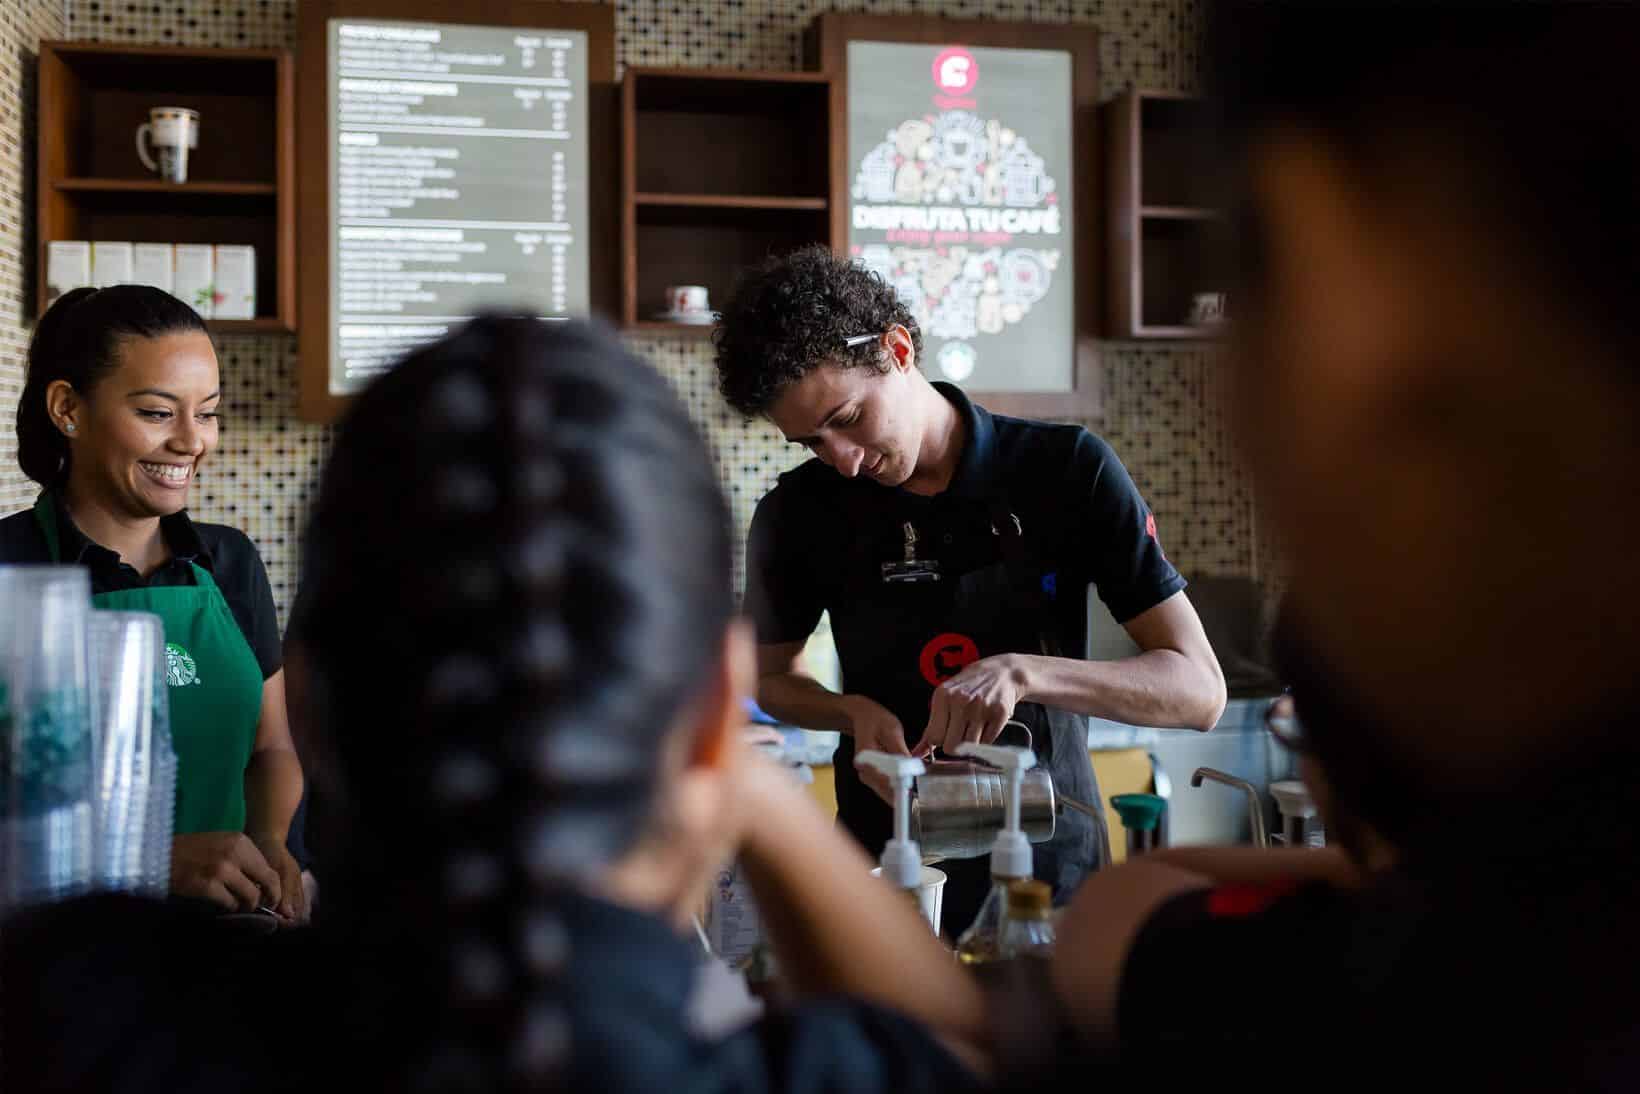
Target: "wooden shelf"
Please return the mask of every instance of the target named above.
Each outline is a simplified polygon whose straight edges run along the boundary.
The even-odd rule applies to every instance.
[[[83,193],[123,193],[172,194],[178,196],[216,195],[233,196],[276,196],[278,191],[275,184],[250,182],[193,182],[178,184],[157,180],[94,178],[77,177],[57,179],[52,186],[60,192]]]
[[[697,338],[705,338],[710,336],[716,324],[688,324],[654,320],[636,320],[625,325],[626,329],[634,333],[672,337]]]
[[[830,174],[836,82],[830,74],[629,67],[622,83],[622,326],[632,332],[687,338],[708,336],[712,328],[648,319],[665,304],[666,288],[676,285],[705,285],[712,306],[725,303],[743,267],[811,243],[830,244],[833,193]]]
[[[825,211],[830,206],[826,197],[786,197],[685,194],[639,193],[634,196],[634,202],[640,206],[658,206],[715,209],[818,211]]]
[[[44,41],[39,47],[36,168],[37,314],[47,308],[46,253],[50,242],[69,240],[251,245],[256,253],[258,319],[209,321],[211,331],[222,333],[286,332],[296,330],[294,92],[290,54],[285,50],[207,48]],[[200,140],[189,161],[189,183],[164,183],[145,169],[135,153],[133,134],[156,103],[200,111]]]
[[[1224,214],[1220,210],[1206,207],[1172,206],[1141,206],[1138,213],[1141,218],[1157,219],[1210,221],[1223,219]]]
[[[206,321],[208,329],[214,333],[227,334],[290,333],[295,331],[295,326],[277,317],[262,316],[251,319],[212,319]]]
[[[1115,339],[1207,340],[1220,336],[1223,326],[1192,326],[1188,321],[1194,296],[1224,291],[1221,258],[1226,217],[1214,204],[1213,182],[1197,160],[1211,117],[1199,100],[1174,92],[1132,90],[1100,108],[1106,141],[1106,336]]]
[[[1141,326],[1135,330],[1131,336],[1136,339],[1201,340],[1217,337],[1220,330],[1216,327],[1171,326]]]

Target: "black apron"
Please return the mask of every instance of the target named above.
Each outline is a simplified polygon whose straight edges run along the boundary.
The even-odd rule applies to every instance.
[[[846,691],[871,697],[898,717],[912,746],[926,727],[934,687],[974,660],[1006,653],[1064,655],[1055,633],[1053,603],[1056,567],[1046,559],[1048,547],[1001,502],[939,497],[919,506],[887,489],[870,491],[863,521],[857,516],[839,599],[829,608]],[[1017,706],[1012,718],[1028,726],[1039,763],[1051,772],[1056,791],[1092,805],[1101,801],[1088,753],[1086,718],[1026,701]],[[1067,809],[1058,816],[1053,839],[1033,846],[1035,876],[1053,886],[1056,900],[1064,900],[1086,875],[1110,860],[1104,822]],[[875,856],[892,832],[892,809],[861,781],[853,765],[854,741],[845,735],[836,756],[835,776],[840,822]],[[988,856],[940,863],[948,878],[942,910],[943,929],[955,936],[973,919],[990,886]],[[905,564],[907,519],[914,529],[917,558],[938,563],[938,581],[886,581],[884,564]],[[1011,727],[1001,743],[1024,745]]]

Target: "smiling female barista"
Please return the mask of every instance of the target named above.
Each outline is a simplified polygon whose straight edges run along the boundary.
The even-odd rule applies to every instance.
[[[0,563],[77,563],[88,568],[96,608],[154,612],[164,619],[172,738],[178,758],[178,787],[172,860],[171,891],[237,910],[266,905],[295,919],[306,913],[299,869],[285,845],[290,819],[303,790],[287,719],[278,627],[267,574],[251,541],[240,530],[190,521],[184,509],[194,477],[219,438],[220,369],[201,317],[185,304],[155,287],[123,285],[97,290],[79,288],[59,298],[40,321],[29,349],[27,378],[17,412],[18,459],[24,473],[43,487],[34,508],[0,520]]]
[[[1086,802],[1100,799],[1087,751],[1086,714],[1151,726],[1211,728],[1226,702],[1223,676],[1178,574],[1162,553],[1149,510],[1111,448],[1083,428],[992,415],[951,384],[931,384],[920,370],[921,336],[910,310],[880,277],[820,246],[769,261],[744,277],[717,325],[717,363],[722,391],[736,410],[769,421],[816,457],[787,475],[758,504],[748,541],[746,602],[759,634],[759,705],[796,724],[844,732],[835,768],[840,820],[875,854],[891,831],[889,809],[865,789],[849,762],[857,749],[922,754],[998,737],[1010,717],[1029,725],[1035,750],[1060,791]],[[1103,860],[1103,822],[1067,814],[1050,842],[1036,848],[1036,872],[1063,897]],[[1142,652],[1118,662],[1086,661],[1086,589],[1091,583]],[[830,612],[847,693],[837,696],[797,670],[796,659],[824,610]],[[958,933],[977,911],[989,884],[987,861],[948,862],[943,919]]]

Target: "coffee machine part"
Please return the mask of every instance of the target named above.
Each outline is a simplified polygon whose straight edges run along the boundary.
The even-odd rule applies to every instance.
[[[1145,793],[1132,793],[1112,796],[1111,803],[1121,817],[1127,840],[1127,858],[1131,859],[1160,848],[1161,819],[1166,807],[1166,800],[1157,795]]]
[[[1191,783],[1192,788],[1200,788],[1205,780],[1213,781],[1240,791],[1246,796],[1249,826],[1253,845],[1261,848],[1270,846],[1261,795],[1255,786],[1246,780],[1217,769],[1199,766],[1192,774]]]
[[[920,886],[923,865],[920,849],[910,836],[910,793],[913,780],[925,770],[922,760],[907,756],[898,756],[875,750],[869,750],[855,755],[855,766],[873,768],[888,777],[893,787],[894,837],[885,843],[880,859],[883,877],[899,888],[915,892]]]
[[[1288,847],[1325,847],[1325,834],[1315,802],[1304,783],[1298,780],[1284,780],[1271,783],[1269,788],[1282,818],[1282,842]]]

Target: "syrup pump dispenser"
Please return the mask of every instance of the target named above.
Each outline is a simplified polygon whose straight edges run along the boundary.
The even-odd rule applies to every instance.
[[[914,757],[895,755],[876,750],[869,750],[856,754],[855,761],[856,767],[869,767],[888,777],[893,785],[894,837],[886,842],[879,859],[882,877],[898,888],[908,890],[915,896],[920,886],[922,874],[922,857],[918,844],[910,838],[910,796],[913,780],[925,770],[923,761]]]
[[[992,888],[974,921],[958,940],[957,955],[964,964],[983,964],[1000,957],[999,940],[1007,908],[1008,886],[1011,882],[1031,878],[1033,871],[1033,857],[1028,839],[1020,825],[1020,799],[1024,773],[1036,764],[1035,751],[1026,748],[965,742],[955,750],[958,755],[974,757],[1000,769],[1004,777],[1004,810],[1003,827],[997,831],[991,857]]]

